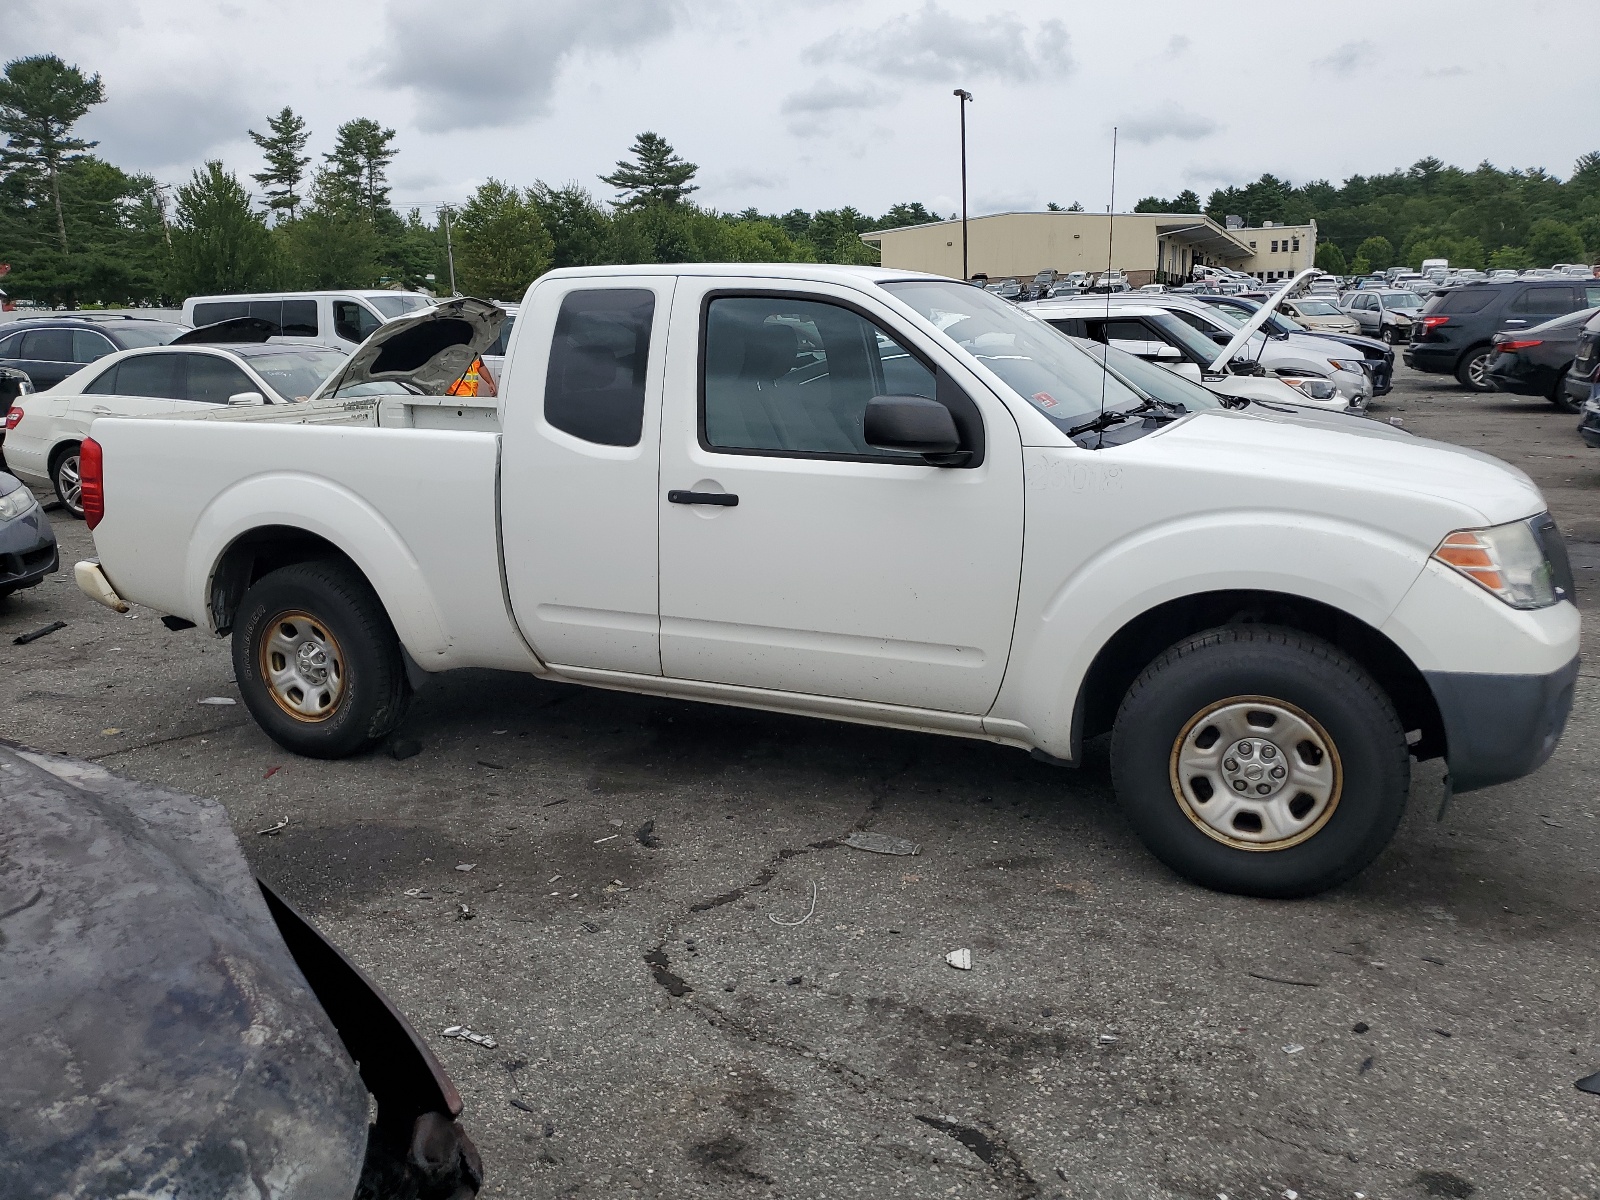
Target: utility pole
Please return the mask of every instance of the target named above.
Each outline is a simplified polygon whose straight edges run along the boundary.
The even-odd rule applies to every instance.
[[[173,185],[161,183],[157,183],[153,187],[164,231],[167,247],[170,253],[172,247],[170,229],[167,213],[167,193]]]
[[[972,93],[959,88],[954,90],[953,95],[958,98],[960,117],[961,189],[962,205],[962,278],[964,282],[970,279],[970,272],[968,258],[968,200],[965,107],[973,100]]]
[[[451,206],[446,203],[437,207],[442,216],[446,235],[450,291],[451,296],[457,295],[456,282],[450,222]]]

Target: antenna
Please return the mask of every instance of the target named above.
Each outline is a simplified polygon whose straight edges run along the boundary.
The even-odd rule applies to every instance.
[[[1117,127],[1113,127],[1110,194],[1110,203],[1108,207],[1108,228],[1107,275],[1112,271],[1115,200],[1115,181],[1117,150]],[[1102,384],[1099,411],[1103,418],[1105,411],[1107,377],[1109,373],[1109,333],[1103,324],[1102,333],[1106,350],[1102,356]],[[1105,321],[1108,326],[1111,307],[1110,285],[1102,275],[1102,284],[1107,288],[1105,304]],[[1103,444],[1103,431],[1100,431],[1099,440]]]

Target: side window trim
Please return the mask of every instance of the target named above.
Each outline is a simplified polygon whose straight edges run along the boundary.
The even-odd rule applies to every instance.
[[[921,467],[929,465],[919,457],[851,454],[840,452],[721,447],[710,443],[706,430],[707,339],[711,303],[724,298],[774,299],[834,305],[855,315],[891,339],[935,377],[936,398],[950,409],[970,458],[959,467],[942,469],[972,469],[982,464],[985,454],[984,426],[978,405],[946,371],[928,358],[925,353],[884,327],[882,320],[856,303],[830,294],[787,289],[743,288],[713,289],[701,297],[698,316],[696,382],[696,435],[699,448],[710,454],[888,464]]]

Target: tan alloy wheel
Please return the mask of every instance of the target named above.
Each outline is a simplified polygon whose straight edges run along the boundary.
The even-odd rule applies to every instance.
[[[301,611],[289,611],[279,615],[267,624],[260,648],[260,671],[271,696],[284,712],[298,721],[319,722],[328,719],[337,711],[346,686],[344,658],[337,641],[319,620]]]
[[[1174,742],[1169,764],[1174,797],[1189,819],[1206,835],[1235,848],[1256,851],[1284,850],[1310,838],[1326,824],[1339,802],[1343,772],[1334,742],[1314,718],[1290,703],[1266,697],[1242,696],[1213,703],[1191,718]]]

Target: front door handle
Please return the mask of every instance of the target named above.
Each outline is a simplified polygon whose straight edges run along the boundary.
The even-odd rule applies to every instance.
[[[739,499],[736,494],[715,492],[701,492],[678,489],[668,491],[667,498],[670,503],[689,505],[701,504],[731,507],[738,505]]]

